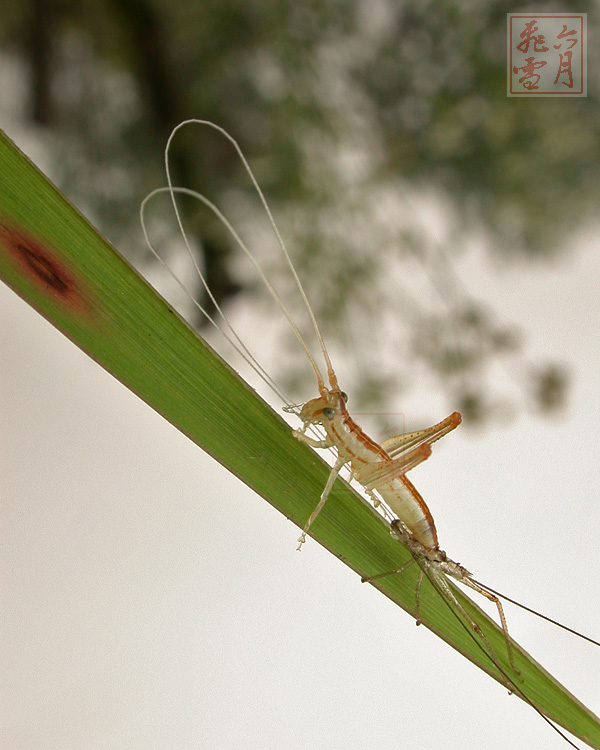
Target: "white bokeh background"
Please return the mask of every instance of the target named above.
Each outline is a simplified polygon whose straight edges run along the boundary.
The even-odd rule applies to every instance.
[[[313,542],[296,555],[297,529],[107,374],[4,286],[0,286],[1,355],[2,525],[1,529],[4,651],[2,746],[14,750],[145,750],[198,748],[392,750],[402,747],[563,749],[565,743],[529,708],[425,630]],[[569,409],[553,422],[527,415],[477,435],[461,428],[436,446],[435,456],[411,475],[434,512],[443,547],[485,582],[598,638],[600,606],[596,552],[600,515],[598,492],[600,263],[596,235],[591,229],[587,239],[555,265],[512,267],[492,275],[480,255],[465,256],[458,271],[480,298],[526,330],[533,355],[570,362],[572,376]],[[512,635],[591,709],[600,712],[600,651],[510,607],[507,611]],[[432,411],[422,402],[419,413]]]

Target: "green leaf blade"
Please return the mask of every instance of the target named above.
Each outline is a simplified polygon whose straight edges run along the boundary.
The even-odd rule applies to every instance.
[[[294,439],[287,424],[242,381],[154,291],[4,135],[0,136],[0,274],[4,281],[98,363],[301,528],[314,507],[326,481],[329,469],[314,452]],[[339,481],[312,530],[314,538],[357,573],[366,576],[398,567],[410,558],[407,550],[390,536],[388,527],[357,493]],[[517,662],[524,681],[515,685],[543,712],[591,746],[600,748],[600,721],[516,644]],[[495,665],[427,582],[421,591],[421,616],[424,624],[482,669],[502,682]],[[415,565],[401,576],[391,576],[375,583],[382,592],[414,617],[417,569]],[[479,625],[508,675],[503,635],[499,628],[464,595],[456,596]],[[398,643],[401,652],[402,637],[399,630]]]

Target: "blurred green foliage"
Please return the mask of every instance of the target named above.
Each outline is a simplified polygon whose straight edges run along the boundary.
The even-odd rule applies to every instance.
[[[595,214],[600,194],[599,107],[591,80],[588,98],[506,98],[506,13],[516,11],[550,11],[555,6],[490,0],[442,2],[431,0],[301,0],[291,3],[260,0],[31,0],[7,5],[0,17],[3,65],[14,67],[10,115],[52,143],[52,177],[120,248],[143,253],[136,215],[141,197],[163,183],[163,147],[172,128],[183,119],[197,116],[221,124],[237,139],[254,168],[315,303],[317,316],[341,345],[361,351],[368,343],[371,361],[379,362],[381,348],[393,346],[408,371],[418,365],[435,374],[453,407],[462,406],[475,422],[491,414],[498,397],[489,369],[502,357],[522,352],[521,336],[499,321],[452,276],[453,259],[474,236],[498,256],[549,257],[568,248],[570,235]],[[184,131],[173,146],[174,181],[205,193],[226,209],[236,223],[262,250],[265,220],[231,147],[212,132]],[[201,248],[208,281],[220,304],[249,288],[249,281],[235,271],[227,238],[203,211],[183,202],[186,222]],[[557,366],[530,366],[522,359],[525,401],[548,411],[563,403],[565,376]],[[374,403],[393,378],[408,389],[411,380],[394,360],[388,368],[365,369],[353,387]],[[416,292],[413,278],[390,270],[400,262],[416,263],[436,296]],[[597,8],[589,1],[562,0],[561,11],[588,12],[589,39],[594,39]],[[288,284],[271,246],[264,255],[275,277]],[[590,44],[588,68],[593,75],[596,51]],[[291,382],[297,359],[288,368]]]

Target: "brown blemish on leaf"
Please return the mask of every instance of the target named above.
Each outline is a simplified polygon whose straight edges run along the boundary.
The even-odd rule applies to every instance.
[[[77,279],[77,275],[67,267],[63,259],[59,258],[54,249],[23,231],[0,223],[0,244],[4,247],[13,263],[18,266],[25,277],[40,290],[75,313],[89,315],[92,307],[89,296],[84,291],[84,284]]]

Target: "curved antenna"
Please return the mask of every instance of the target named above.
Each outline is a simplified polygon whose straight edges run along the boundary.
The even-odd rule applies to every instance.
[[[329,383],[333,388],[337,388],[337,380],[322,335],[307,297],[263,193],[237,141],[223,128],[207,120],[193,118],[182,122],[174,128],[168,140],[165,152],[165,167],[169,189],[173,189],[169,165],[169,152],[172,141],[177,132],[184,127],[191,124],[205,125],[215,130],[224,136],[234,147],[241,161],[264,208],[280,248],[289,267],[300,295],[306,308],[321,349],[327,369]],[[324,381],[315,361],[291,316],[278,293],[274,289],[255,257],[234,232],[236,240],[259,274],[273,298],[282,310],[303,350],[307,356],[316,375],[320,393],[324,391]],[[188,250],[193,260],[193,255],[181,219],[173,191],[171,197],[178,224]],[[201,200],[222,218],[222,214],[202,195]],[[205,280],[196,264],[195,264],[205,289],[212,299]],[[227,223],[229,231],[233,231],[231,225]]]
[[[224,322],[230,333],[225,330],[204,308],[192,293],[173,271],[151,243],[146,224],[145,213],[148,202],[158,194],[167,193],[172,197],[173,193],[182,193],[198,199],[214,211],[219,219],[223,222],[232,234],[235,240],[241,242],[231,224],[217,208],[207,199],[197,192],[187,188],[179,187],[162,187],[154,190],[145,197],[140,206],[140,221],[145,240],[150,250],[167,272],[201,313],[221,334],[254,371],[285,405],[283,410],[288,413],[299,415],[302,404],[293,403],[289,398],[278,386],[276,382],[259,362],[241,338],[209,288],[200,271],[195,256],[191,255],[193,265],[218,313]],[[323,438],[315,425],[311,425],[308,431],[318,439]]]
[[[180,230],[185,242],[186,248],[198,275],[208,296],[227,324],[229,329],[244,348],[246,348],[237,335],[218,304],[195,258],[185,232],[179,211],[174,197],[176,193],[184,193],[197,199],[212,211],[223,224],[232,236],[238,245],[251,261],[271,295],[279,305],[293,330],[312,366],[320,387],[323,382],[321,374],[316,363],[292,317],[281,298],[247,246],[243,241],[232,225],[219,208],[202,194],[191,189],[174,187],[171,182],[170,175],[168,175],[169,186],[161,190],[170,194]]]
[[[511,598],[478,581],[472,580],[482,588],[495,595],[552,624],[597,646],[600,646],[600,642],[573,629]]]
[[[172,196],[174,192],[186,194],[204,201],[202,196],[188,188],[165,187],[154,190],[145,197],[140,206],[140,222],[146,243],[151,252],[206,319],[218,330],[234,349],[249,365],[265,383],[286,405],[286,411],[297,411],[289,399],[279,388],[274,380],[260,364],[239,336],[207,285],[200,271],[193,253],[191,255],[193,265],[203,283],[209,297],[228,329],[230,334],[209,314],[163,259],[150,241],[145,218],[145,212],[147,204],[156,194],[167,193]],[[225,221],[225,225],[230,228],[229,222]]]

